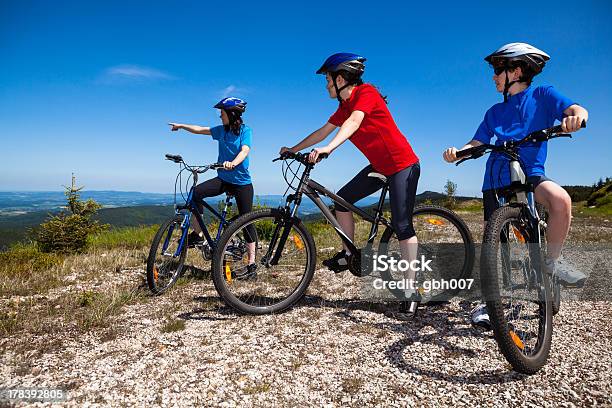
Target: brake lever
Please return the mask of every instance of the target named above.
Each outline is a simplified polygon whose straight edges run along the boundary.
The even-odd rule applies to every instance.
[[[468,157],[463,158],[454,164],[457,166],[464,162],[473,158],[472,156]]]

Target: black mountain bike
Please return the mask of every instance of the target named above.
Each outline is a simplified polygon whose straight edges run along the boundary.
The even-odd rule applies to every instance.
[[[198,175],[210,170],[223,168],[223,164],[217,163],[200,166],[191,166],[185,163],[181,156],[166,154],[165,159],[178,163],[181,167],[176,179],[174,196],[175,206],[175,214],[161,225],[153,240],[147,260],[147,281],[149,289],[155,294],[161,294],[171,287],[181,275],[183,271],[189,245],[188,233],[193,216],[204,234],[205,240],[193,245],[202,255],[205,260],[211,260],[214,249],[223,231],[236,217],[230,220],[226,220],[229,208],[232,204],[233,196],[227,193],[223,209],[220,213],[203,200],[202,205],[210,212],[217,224],[214,240],[211,235],[193,199],[194,189],[198,181]],[[183,187],[181,175],[185,170],[191,173],[186,182],[186,191],[190,180],[193,181],[186,199],[183,193]],[[234,240],[232,249],[242,255],[246,253],[246,247],[244,241]],[[179,185],[181,197],[186,201],[181,205],[176,204],[177,183]]]
[[[287,152],[275,160],[284,160],[284,179],[295,192],[287,196],[284,207],[262,209],[240,216],[223,233],[213,257],[213,279],[216,289],[226,304],[243,313],[252,314],[266,314],[279,312],[292,306],[302,298],[312,279],[316,263],[316,251],[314,239],[298,215],[298,210],[304,195],[311,199],[350,250],[349,271],[357,276],[365,276],[369,271],[366,264],[374,254],[391,256],[401,260],[399,244],[391,223],[385,218],[383,208],[389,187],[385,175],[371,172],[370,176],[379,178],[383,186],[379,201],[373,215],[349,203],[310,178],[310,174],[315,165],[308,161],[308,154]],[[419,242],[419,252],[439,243],[451,243],[460,249],[453,254],[452,275],[457,278],[470,277],[474,259],[474,248],[471,235],[464,222],[451,211],[438,206],[421,206],[414,209],[413,221]],[[258,241],[256,259],[258,266],[256,278],[246,281],[238,281],[232,277],[234,268],[244,268],[244,264],[237,264],[231,254],[231,245],[234,240],[243,236],[247,226],[254,226]],[[346,236],[332,212],[322,200],[319,194],[326,196],[370,223],[371,227],[365,247],[360,249]],[[385,229],[375,253],[374,245],[380,225]],[[406,299],[404,290],[391,291],[394,299]],[[389,281],[399,279],[388,272],[381,272],[383,280]],[[287,175],[290,170],[294,177],[290,181]],[[296,170],[291,169],[298,162]],[[297,186],[292,184],[299,179]],[[365,260],[363,269],[361,260]],[[430,299],[435,300],[435,293]]]
[[[529,374],[537,372],[546,362],[551,346],[553,314],[560,309],[560,288],[558,280],[544,266],[546,223],[544,211],[535,201],[533,185],[526,180],[523,164],[520,157],[520,147],[539,144],[555,138],[572,136],[563,133],[560,125],[534,132],[520,140],[504,142],[498,145],[485,144],[457,152],[457,157],[462,158],[457,165],[466,160],[479,158],[487,153],[495,152],[508,158],[511,185],[496,191],[500,206],[491,216],[487,223],[484,233],[481,257],[481,276],[483,293],[495,338],[502,353],[516,371]]]

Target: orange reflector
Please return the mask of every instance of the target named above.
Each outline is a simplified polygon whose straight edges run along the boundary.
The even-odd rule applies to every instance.
[[[427,218],[427,222],[433,225],[435,225],[439,226],[444,225],[444,222],[438,219],[429,218],[428,220]]]
[[[232,281],[231,271],[230,266],[228,261],[225,265],[225,273],[226,279],[230,284]]]
[[[158,278],[158,270],[157,266],[154,266],[153,269],[153,273],[154,281],[157,282]]]
[[[524,344],[517,334],[512,330],[509,331],[509,332],[512,339],[515,344],[519,349],[524,350],[525,347]]]
[[[301,239],[301,238],[294,234],[292,235],[292,239],[298,249],[300,250],[304,249],[304,244]]]
[[[513,231],[514,234],[517,239],[520,243],[525,243],[525,239],[524,237],[518,229],[514,227],[512,227]]]

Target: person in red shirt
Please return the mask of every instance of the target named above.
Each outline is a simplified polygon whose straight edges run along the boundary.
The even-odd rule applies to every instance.
[[[371,173],[381,173],[389,182],[392,223],[399,241],[403,259],[411,260],[416,258],[417,240],[412,222],[412,216],[420,170],[418,158],[404,136],[397,127],[387,107],[386,100],[375,87],[362,81],[361,77],[365,68],[365,57],[349,53],[338,53],[329,57],[316,73],[326,75],[328,96],[339,99],[339,107],[324,126],[312,133],[293,147],[282,147],[280,153],[287,151],[297,152],[321,142],[336,128],[341,128],[327,146],[314,148],[310,154],[310,160],[315,163],[322,153],[330,154],[346,140],[350,140],[366,157],[371,162],[350,181],[338,191],[338,195],[352,204],[382,188],[384,181],[379,177],[372,177]],[[354,221],[352,213],[336,203],[336,216],[345,234],[353,241],[354,235]],[[322,263],[330,269],[337,272],[348,270],[348,249],[344,248],[333,257]],[[407,277],[411,280],[415,275]]]

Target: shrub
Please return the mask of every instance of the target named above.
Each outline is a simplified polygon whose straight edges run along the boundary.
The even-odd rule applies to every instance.
[[[66,187],[65,194],[67,198],[67,211],[63,210],[59,214],[51,216],[46,222],[42,223],[34,233],[39,248],[42,252],[71,253],[81,252],[86,248],[89,235],[97,233],[109,227],[91,219],[102,206],[91,199],[84,202],[80,199],[79,191],[84,187],[75,188],[75,179],[73,178],[71,187]]]
[[[456,198],[457,184],[451,181],[452,180],[447,180],[444,189],[446,195],[445,202],[445,206],[450,209],[451,209],[455,208],[456,204]]]

